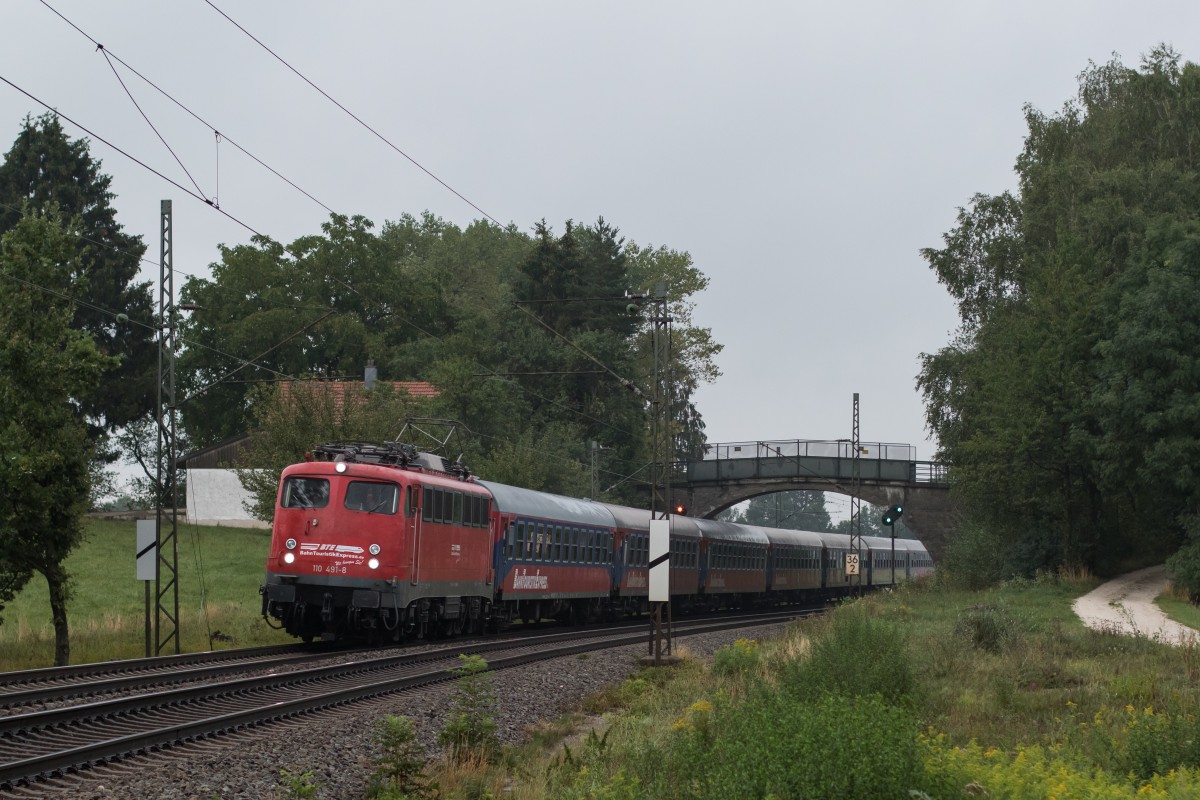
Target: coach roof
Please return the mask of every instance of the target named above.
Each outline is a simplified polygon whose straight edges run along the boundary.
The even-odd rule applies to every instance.
[[[613,528],[617,524],[611,512],[598,503],[481,480],[477,482],[492,493],[496,507],[500,512],[569,523]]]

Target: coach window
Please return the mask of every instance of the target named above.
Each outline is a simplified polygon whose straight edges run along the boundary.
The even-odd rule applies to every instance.
[[[556,526],[554,539],[555,541],[554,560],[560,562],[565,560],[563,549],[564,539],[564,529],[560,526]]]
[[[607,564],[611,559],[611,550],[612,534],[607,532],[603,533],[603,561]]]
[[[523,560],[526,556],[526,524],[523,522],[517,522],[517,534],[516,559]]]
[[[453,504],[452,517],[449,521],[455,524],[461,524],[465,522],[464,515],[464,495],[460,492],[453,492]]]
[[[514,552],[515,540],[516,522],[510,524],[507,530],[505,538],[505,554],[507,560],[512,560]]]

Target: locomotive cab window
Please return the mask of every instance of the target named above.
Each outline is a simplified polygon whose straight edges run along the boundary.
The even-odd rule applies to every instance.
[[[322,508],[328,505],[330,492],[329,481],[325,479],[292,477],[284,483],[281,500],[281,506],[285,508]]]
[[[352,481],[347,488],[344,501],[344,507],[348,509],[365,512],[391,515],[396,514],[399,496],[398,487],[392,484]]]

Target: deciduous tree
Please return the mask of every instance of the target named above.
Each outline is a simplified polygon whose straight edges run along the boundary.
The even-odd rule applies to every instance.
[[[944,247],[922,253],[958,303],[962,325],[953,344],[923,358],[917,384],[926,397],[926,419],[953,468],[954,490],[971,519],[1019,555],[1012,569],[1026,573],[1067,563],[1106,568],[1129,556],[1152,558],[1194,526],[1200,499],[1192,471],[1200,378],[1194,333],[1200,329],[1200,264],[1197,231],[1200,202],[1200,155],[1200,69],[1164,46],[1153,50],[1136,70],[1115,59],[1082,72],[1077,97],[1053,115],[1026,108],[1029,133],[1017,163],[1019,193],[976,197],[944,239]]]
[[[55,664],[69,664],[70,648],[67,614],[70,585],[63,562],[84,536],[81,519],[88,506],[89,468],[92,444],[76,403],[98,382],[104,372],[117,366],[117,359],[102,355],[90,335],[72,326],[75,308],[68,296],[87,287],[81,279],[76,230],[66,228],[52,206],[46,212],[27,215],[0,239],[0,409],[0,517],[0,567],[10,578],[0,580],[11,591],[15,578],[39,573],[47,580],[55,638]]]

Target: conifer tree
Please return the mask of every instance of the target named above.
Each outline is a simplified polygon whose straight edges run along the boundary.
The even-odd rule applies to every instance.
[[[146,249],[140,238],[126,233],[116,219],[110,177],[100,172],[100,162],[91,156],[86,138],[70,141],[56,115],[47,114],[35,119],[28,118],[0,167],[0,235],[15,228],[26,213],[42,213],[53,205],[65,221],[77,219],[76,235],[71,243],[73,271],[65,288],[67,294],[87,302],[75,304],[71,326],[91,336],[101,353],[118,358],[119,366],[102,381],[76,400],[86,418],[93,441],[148,413],[153,409],[157,361],[151,283],[137,281],[141,261]],[[119,322],[115,314],[126,314],[130,322]],[[87,292],[80,290],[85,281]]]

